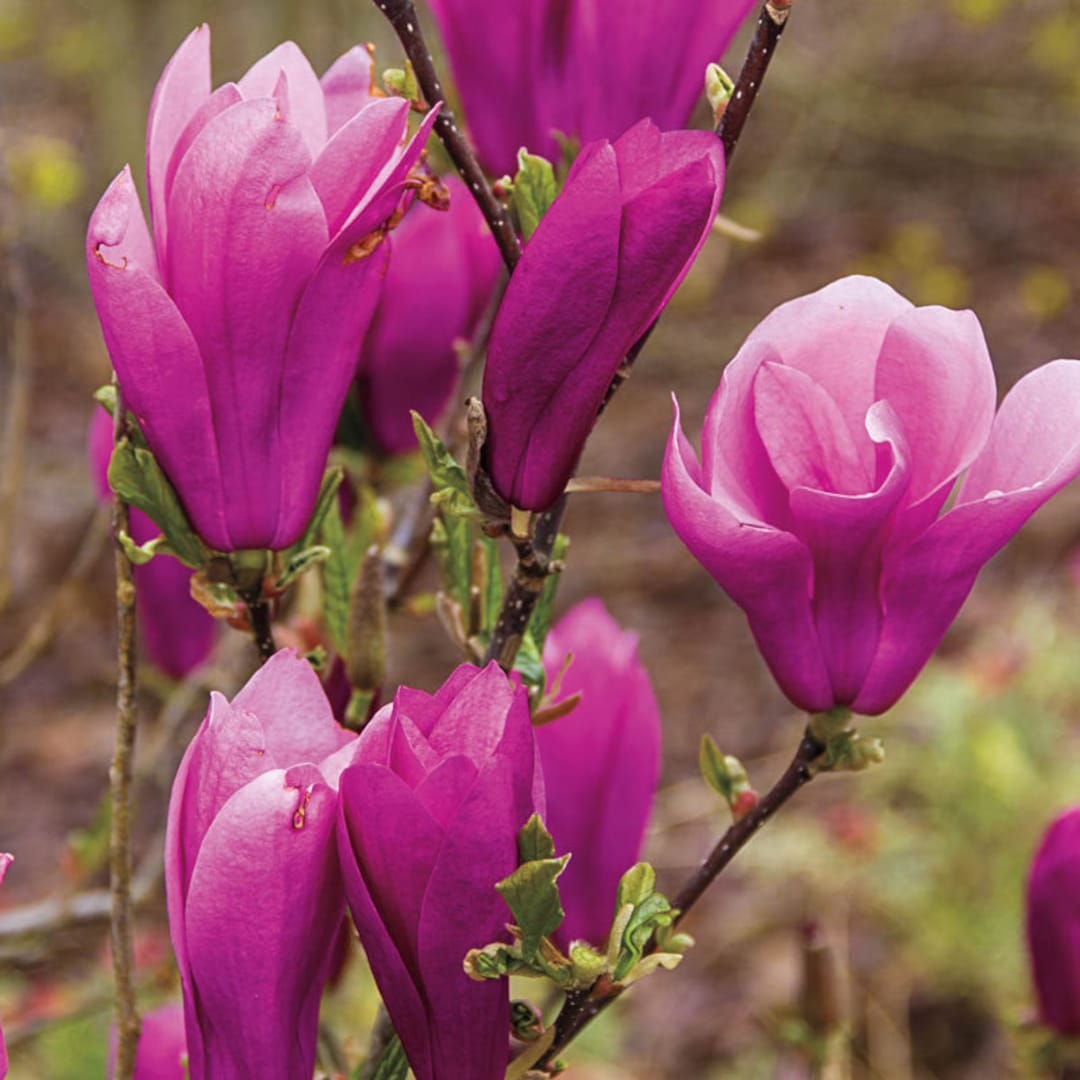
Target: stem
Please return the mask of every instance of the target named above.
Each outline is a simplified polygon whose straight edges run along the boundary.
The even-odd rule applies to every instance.
[[[753,106],[790,13],[791,0],[767,0],[761,10],[752,40],[730,100],[715,129],[723,145],[726,160],[729,165],[745,122]]]
[[[275,654],[276,648],[272,633],[271,602],[260,594],[249,593],[242,595],[248,610],[249,618],[256,646],[262,663],[266,661]]]
[[[111,947],[114,980],[117,1036],[115,1080],[132,1080],[140,1029],[134,991],[131,808],[131,787],[136,729],[135,700],[135,590],[133,568],[117,538],[115,554],[118,643],[117,715],[114,753],[110,774],[111,819],[110,838]],[[113,528],[115,538],[129,530],[129,511],[125,502],[118,496],[114,497]],[[127,436],[126,409],[117,384],[114,438],[116,444]]]
[[[725,832],[702,865],[681,888],[671,904],[680,911],[675,920],[677,926],[709,886],[756,832],[802,787],[813,777],[811,765],[824,751],[826,747],[806,731],[791,762],[783,774],[754,808]],[[565,1003],[556,1020],[556,1039],[540,1064],[548,1064],[598,1015],[623,993],[625,988],[616,985],[597,992],[597,988],[567,995]]]
[[[577,476],[569,480],[565,490],[567,494],[604,492],[619,493],[655,494],[661,492],[661,484],[660,480],[623,478],[598,476]]]
[[[517,563],[495,625],[485,658],[485,663],[495,659],[505,671],[510,671],[547,576],[551,573],[550,556],[559,532],[566,505],[565,494],[545,511],[536,516],[533,539],[513,539],[517,555]]]
[[[508,269],[512,272],[521,255],[520,243],[504,208],[495,196],[472,149],[446,105],[446,98],[423,35],[418,17],[412,0],[376,0],[377,5],[390,22],[401,43],[412,66],[425,100],[430,105],[442,101],[442,107],[434,126],[457,170],[464,180],[485,217]]]

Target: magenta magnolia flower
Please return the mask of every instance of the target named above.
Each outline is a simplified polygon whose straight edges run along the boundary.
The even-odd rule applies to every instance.
[[[1041,1022],[1063,1035],[1080,1035],[1080,806],[1062,813],[1048,828],[1032,864],[1027,891],[1027,935],[1034,982]]]
[[[168,557],[156,557],[148,563],[134,568],[136,586],[137,630],[149,661],[172,678],[182,678],[200,666],[210,656],[217,637],[216,620],[191,597],[190,586],[192,571],[176,560]],[[95,409],[89,433],[89,448],[94,479],[99,497],[106,500],[111,496],[106,474],[113,446],[113,422],[105,409]],[[130,535],[137,544],[144,544],[159,534],[160,530],[143,512],[130,507]]]
[[[473,139],[487,168],[496,174],[515,171],[515,155],[521,146],[552,159],[559,153],[554,131],[586,141],[616,137],[642,118],[650,118],[663,129],[684,127],[702,91],[705,66],[719,59],[756,0],[637,0],[631,5],[615,0],[521,0],[501,7],[496,20],[478,0],[430,0],[447,47]]]
[[[134,1080],[186,1080],[187,1074],[184,1064],[186,1049],[183,1007],[177,1003],[168,1003],[142,1016],[140,1033],[134,1068]],[[114,1075],[116,1051],[116,1034],[114,1028],[112,1037],[110,1076]]]
[[[355,764],[342,774],[339,849],[349,906],[377,984],[417,1080],[501,1080],[507,1067],[509,1023],[508,987],[505,981],[474,983],[464,974],[463,961],[468,950],[505,937],[509,912],[493,886],[517,867],[516,836],[534,811],[543,812],[542,782],[525,690],[510,683],[495,663],[484,669],[460,666],[434,696],[403,687],[392,704],[379,711],[362,733]]]
[[[1080,362],[1056,361],[1028,374],[1008,394],[995,418],[996,389],[991,360],[975,314],[913,305],[874,279],[851,277],[779,307],[756,328],[726,370],[705,416],[700,465],[676,420],[663,467],[663,494],[668,516],[684,543],[744,611],[771,672],[792,702],[812,712],[843,704],[862,714],[879,714],[895,702],[923,667],[968,594],[981,567],[1045,501],[1080,472]],[[941,513],[960,475],[966,471],[952,507]]]
[[[433,115],[406,146],[407,102],[367,97],[368,56],[359,49],[346,53],[319,82],[299,48],[287,42],[256,63],[239,82],[210,90],[209,31],[204,25],[185,40],[164,70],[151,104],[147,135],[147,174],[153,236],[148,232],[129,169],[125,168],[105,193],[91,217],[87,239],[87,269],[105,340],[127,402],[201,537],[215,549],[285,548],[298,538],[311,516],[337,419],[378,294],[388,250],[378,239],[401,200],[407,174],[420,153]]]
[[[579,603],[552,628],[544,646],[544,667],[549,687],[554,683],[568,655],[573,659],[562,677],[556,703],[580,692],[582,698],[573,712],[535,729],[549,801],[547,824],[559,854],[571,852],[573,857],[558,882],[566,916],[555,937],[562,947],[580,938],[603,948],[613,918],[617,886],[622,874],[638,861],[659,775],[660,755],[660,715],[648,675],[637,657],[637,635],[622,630],[596,598]]]
[[[166,839],[166,885],[171,936],[182,980],[191,1080],[295,1080],[312,1075],[319,1005],[345,906],[334,838],[338,776],[357,750],[356,737],[335,722],[314,670],[290,649],[275,653],[231,702],[214,692],[209,712],[182,760],[172,789]]]
[[[459,363],[454,343],[471,338],[490,299],[501,270],[500,255],[481,212],[460,179],[447,178],[451,204],[446,212],[419,210],[409,215],[395,232],[393,250],[380,303],[362,350],[357,374],[364,417],[378,445],[390,453],[406,452],[417,447],[409,410],[416,409],[431,423],[442,413],[458,381]]]
[[[483,400],[490,425],[484,460],[498,494],[516,506],[539,511],[554,502],[571,476],[608,387],[628,349],[659,314],[684,277],[709,232],[719,204],[725,172],[719,141],[708,132],[662,132],[644,120],[613,143],[597,142],[583,149],[570,173],[564,190],[540,223],[513,274],[494,325],[483,382]]]

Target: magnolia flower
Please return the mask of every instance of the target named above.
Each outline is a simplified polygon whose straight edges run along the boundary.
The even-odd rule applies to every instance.
[[[380,448],[391,453],[404,453],[417,447],[409,410],[417,410],[432,424],[444,410],[459,380],[458,344],[471,338],[491,298],[502,265],[497,246],[476,203],[461,180],[449,178],[444,182],[450,196],[449,209],[443,213],[421,209],[407,216],[394,235],[393,252],[379,306],[361,353],[357,374],[360,402],[366,423]]]
[[[573,472],[609,386],[628,350],[660,313],[688,271],[709,232],[719,204],[725,173],[720,143],[710,132],[662,132],[644,120],[613,143],[597,142],[585,148],[575,162],[564,189],[539,224],[511,278],[494,324],[481,392],[489,423],[484,462],[497,493],[515,506],[540,511],[556,500]]]
[[[660,714],[647,673],[637,656],[637,635],[622,630],[596,598],[579,603],[552,628],[544,645],[544,668],[549,687],[559,680],[554,706],[580,693],[580,701],[572,712],[535,729],[549,803],[547,825],[559,854],[572,853],[570,862],[558,881],[566,917],[554,937],[561,946],[581,938],[603,948],[613,919],[618,881],[638,860],[657,785],[660,763]],[[569,666],[559,675],[569,656]]]
[[[509,912],[493,886],[517,868],[516,834],[534,812],[543,812],[542,782],[525,689],[513,685],[494,662],[482,671],[463,664],[433,696],[403,687],[362,731],[354,764],[342,774],[338,842],[348,904],[381,995],[417,1080],[501,1080],[506,1070],[509,1027],[508,987],[505,980],[477,983],[465,976],[462,963],[468,950],[505,937]]]
[[[1048,828],[1032,864],[1027,891],[1027,935],[1033,978],[1041,1021],[1061,1035],[1080,1035],[1080,806],[1061,814]]]
[[[520,0],[500,7],[497,19],[478,0],[429,0],[448,50],[473,139],[484,164],[495,174],[512,172],[519,146],[553,160],[559,149],[555,132],[586,141],[616,137],[640,119],[650,118],[663,129],[684,127],[702,93],[702,76],[708,62],[718,61],[756,0]]]
[[[171,937],[181,975],[191,1080],[295,1080],[313,1073],[320,997],[331,966],[345,904],[334,839],[338,777],[357,749],[356,736],[337,725],[313,669],[289,649],[269,659],[232,701],[212,693],[210,709],[181,762],[171,793],[166,840],[166,887]]]
[[[403,99],[370,99],[366,91],[369,57],[357,48],[346,54],[319,80],[296,45],[285,43],[260,60],[238,82],[210,90],[209,31],[204,25],[187,38],[165,68],[151,103],[147,134],[147,182],[153,233],[148,232],[129,169],[125,167],[100,200],[90,220],[86,249],[91,290],[123,394],[198,533],[214,549],[285,548],[299,537],[312,514],[334,429],[378,295],[389,247],[382,240],[434,118],[433,112],[405,146],[409,106]]]
[[[133,567],[136,585],[137,627],[140,640],[151,663],[172,678],[182,678],[197,668],[209,657],[217,637],[216,620],[190,596],[191,570],[175,559],[156,556],[151,562]],[[99,497],[104,500],[110,497],[107,473],[113,446],[113,422],[108,413],[99,407],[92,418],[89,439],[89,447],[93,476]],[[129,507],[129,530],[134,543],[141,545],[154,538],[160,531],[146,515],[134,507]]]
[[[799,707],[816,712],[840,705],[870,716],[890,708],[919,673],[960,608],[983,564],[1005,544],[1035,510],[1080,472],[1080,362],[1059,359],[1021,378],[997,411],[994,373],[980,325],[972,312],[913,306],[879,280],[851,276],[777,308],[755,329],[726,369],[705,417],[700,464],[676,420],[663,465],[663,497],[669,519],[684,543],[747,615],[753,635],[782,691]]]

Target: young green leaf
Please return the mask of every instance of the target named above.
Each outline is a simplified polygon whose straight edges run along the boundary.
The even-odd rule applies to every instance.
[[[530,154],[523,148],[518,152],[518,171],[513,182],[513,205],[525,242],[529,240],[557,196],[558,189],[552,164],[542,157]]]

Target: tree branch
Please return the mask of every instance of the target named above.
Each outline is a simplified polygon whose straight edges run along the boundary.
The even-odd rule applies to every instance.
[[[752,108],[788,19],[792,0],[768,0],[761,9],[753,38],[730,100],[715,129],[723,144],[726,162],[729,164],[747,118]]]
[[[129,533],[129,512],[126,504],[117,494],[114,498],[113,527],[115,541],[116,603],[118,630],[117,717],[113,760],[110,770],[111,825],[110,842],[111,950],[113,967],[117,1033],[116,1080],[132,1080],[140,1028],[134,989],[131,807],[132,795],[131,787],[136,729],[135,690],[136,685],[135,592],[133,568],[119,541],[120,535]],[[113,376],[116,394],[114,444],[127,437],[126,411],[121,392]]]
[[[679,911],[674,924],[679,924],[708,887],[761,827],[802,787],[813,777],[812,764],[825,752],[825,746],[806,731],[791,762],[783,774],[753,810],[737,821],[724,833],[706,860],[677,893],[671,904]],[[598,1015],[623,993],[625,988],[608,984],[607,988],[569,994],[557,1018],[555,1039],[541,1064],[548,1064]],[[654,951],[655,946],[651,945],[648,952]]]
[[[402,45],[415,73],[419,85],[428,106],[442,101],[440,113],[435,123],[435,128],[457,170],[465,182],[485,217],[508,269],[512,272],[521,255],[520,243],[505,209],[495,196],[472,149],[446,104],[446,97],[424,38],[413,0],[376,0],[377,5],[390,22]]]

